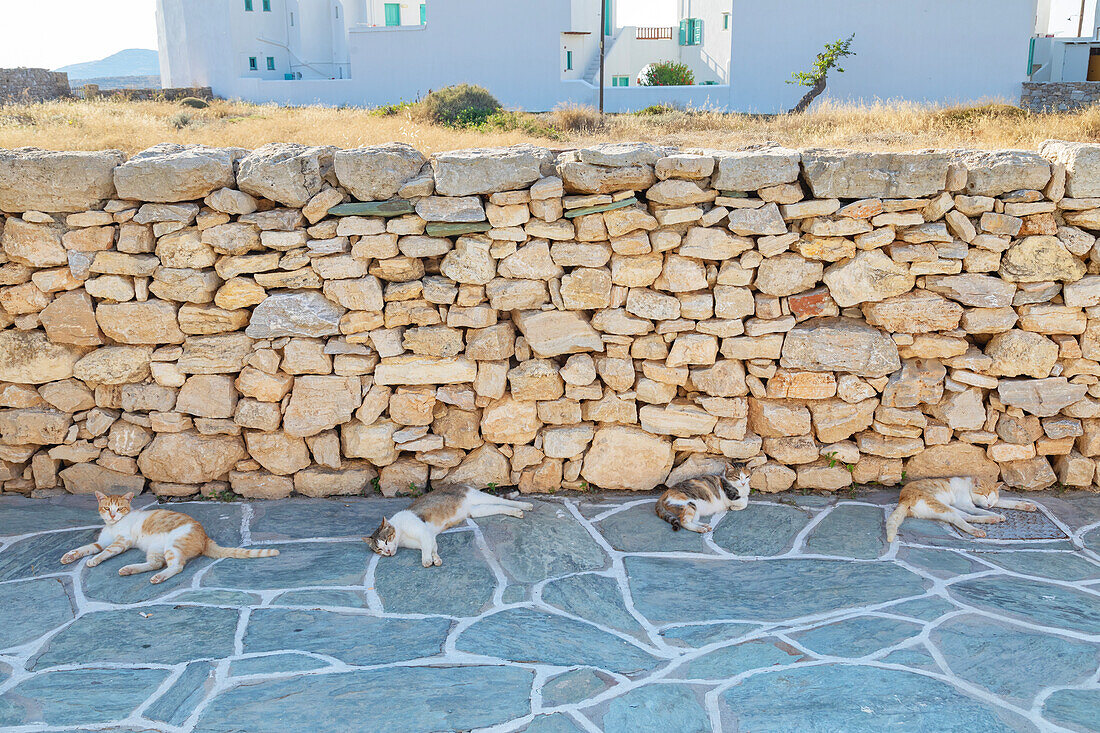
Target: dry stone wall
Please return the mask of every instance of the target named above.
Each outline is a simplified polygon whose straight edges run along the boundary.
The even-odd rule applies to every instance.
[[[0,69],[0,103],[17,103],[40,102],[70,96],[70,87],[67,73],[55,72],[42,68],[19,67],[19,68]]]
[[[871,153],[767,147],[738,151],[679,151],[626,142],[561,153],[529,146],[423,155],[403,143],[346,150],[275,143],[254,151],[161,145],[127,159],[119,152],[0,151],[0,243],[0,476],[5,493],[144,489],[171,496],[230,491],[249,497],[406,492],[433,482],[517,485],[524,493],[587,486],[646,490],[733,459],[752,463],[756,490],[839,489],[853,483],[967,473],[998,478],[1022,490],[1095,484],[1100,434],[1100,146],[1050,141],[1039,151]]]

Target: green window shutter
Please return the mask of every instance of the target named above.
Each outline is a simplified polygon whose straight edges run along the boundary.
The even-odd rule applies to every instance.
[[[426,24],[426,4],[421,3],[420,8],[420,24],[422,25]]]
[[[245,12],[249,12],[253,11],[253,0],[244,0]]]
[[[274,57],[267,57],[266,62],[268,70],[275,71],[275,61]]]
[[[729,30],[730,16],[727,12],[723,16],[723,30]]]
[[[702,29],[702,19],[692,19],[692,28],[691,26],[692,40],[691,45],[701,45]]]
[[[271,0],[263,0],[262,4],[262,8],[264,12],[271,12]]]
[[[679,26],[679,45],[682,46],[688,45],[689,39],[688,30],[690,21],[687,19],[681,19]]]
[[[570,71],[573,70],[573,51],[566,51],[566,71]]]
[[[387,3],[384,5],[385,19],[385,26],[400,26],[401,22],[400,13],[400,3]]]
[[[249,69],[254,71],[258,69],[257,57],[249,57]]]

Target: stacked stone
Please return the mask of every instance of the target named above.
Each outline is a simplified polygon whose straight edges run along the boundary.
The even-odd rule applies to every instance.
[[[232,492],[248,497],[396,494],[450,481],[517,486],[526,493],[587,486],[647,490],[730,459],[752,462],[756,490],[839,489],[852,484],[964,473],[1000,478],[1016,489],[1094,485],[1100,440],[1100,146],[1051,141],[1037,153],[1023,151],[874,153],[816,150],[675,151],[639,143],[610,144],[559,154],[531,146],[441,153],[429,160],[405,144],[345,150],[274,143],[254,151],[161,144],[127,160],[119,152],[0,151],[0,308],[0,477],[5,492],[152,490],[163,497]]]
[[[70,96],[70,87],[67,72],[55,72],[42,68],[19,67],[15,68],[0,69],[0,103],[26,103],[46,101]]]
[[[1080,110],[1091,106],[1100,101],[1100,82],[1023,82],[1022,86],[1020,106],[1032,112],[1039,113],[1068,112]]]

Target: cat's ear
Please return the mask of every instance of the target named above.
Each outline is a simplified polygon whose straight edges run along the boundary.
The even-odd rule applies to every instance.
[[[103,501],[107,499],[107,496],[103,493],[97,490],[93,493],[98,501]]]
[[[131,491],[122,495],[122,499],[126,500],[128,502],[132,501],[134,497],[134,493],[135,492]]]
[[[389,523],[388,521],[385,517],[383,517],[382,522],[380,526],[380,529],[391,525]]]

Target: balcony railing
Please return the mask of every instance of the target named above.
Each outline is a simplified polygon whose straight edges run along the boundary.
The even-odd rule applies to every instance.
[[[636,40],[671,40],[673,36],[674,27],[637,27],[636,32]]]

